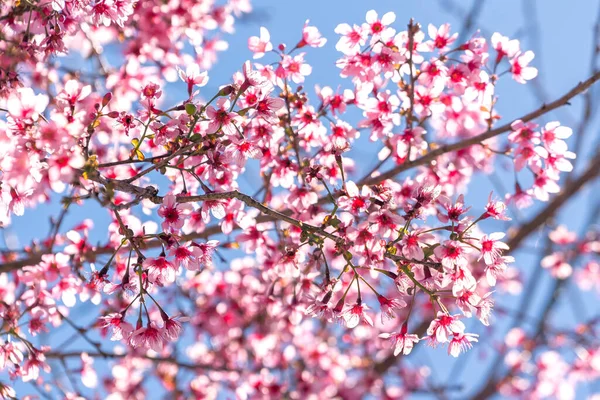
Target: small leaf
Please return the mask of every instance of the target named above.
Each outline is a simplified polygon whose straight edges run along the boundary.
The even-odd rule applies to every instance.
[[[185,109],[187,114],[189,115],[193,115],[195,114],[197,110],[196,106],[192,103],[189,103],[185,104]]]

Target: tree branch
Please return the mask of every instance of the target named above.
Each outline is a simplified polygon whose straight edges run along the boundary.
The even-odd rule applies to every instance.
[[[501,126],[460,142],[444,145],[430,152],[423,156],[412,161],[408,161],[389,170],[375,177],[367,177],[359,183],[365,185],[375,184],[387,179],[391,179],[401,172],[432,162],[438,157],[446,153],[463,149],[472,145],[479,144],[486,140],[511,130],[511,122]],[[558,99],[548,104],[544,104],[539,108],[519,118],[524,122],[530,121],[564,105],[569,104],[570,100],[590,87],[600,79],[600,72],[597,72],[585,81],[579,83],[567,93]]]

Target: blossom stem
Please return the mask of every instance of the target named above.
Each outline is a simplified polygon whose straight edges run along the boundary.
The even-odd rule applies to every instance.
[[[431,297],[435,296],[435,292],[432,291],[428,289],[417,280],[414,276],[414,275],[406,265],[397,264],[402,271],[407,275],[412,282]]]

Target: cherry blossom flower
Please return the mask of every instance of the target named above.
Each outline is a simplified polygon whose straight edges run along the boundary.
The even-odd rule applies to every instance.
[[[88,353],[82,353],[81,356],[82,363],[81,378],[82,382],[86,387],[91,388],[96,388],[98,380],[96,372],[93,367],[93,363],[94,359],[90,357]]]
[[[526,51],[525,53],[520,53],[511,60],[511,70],[513,79],[518,82],[523,84],[537,76],[538,72],[536,68],[529,66],[529,63],[534,59],[534,53],[530,51]]]
[[[433,239],[433,235],[426,233],[422,233],[418,230],[414,230],[404,235],[400,243],[402,244],[402,253],[405,257],[416,260],[423,260],[424,256],[424,253],[423,249],[426,245],[428,241]]]
[[[572,268],[570,264],[565,261],[563,253],[556,252],[552,254],[545,257],[541,260],[541,264],[543,268],[549,269],[553,277],[560,279],[565,279],[569,277],[572,273]]]
[[[367,185],[363,186],[360,192],[358,188],[354,182],[348,181],[346,184],[346,196],[341,196],[338,201],[339,207],[345,210],[350,211],[355,214],[365,211],[370,205],[370,200],[369,200],[371,192]]]
[[[255,87],[260,89],[264,91],[264,93],[269,93],[272,89],[272,85],[268,79],[255,70],[253,70],[252,65],[250,61],[246,61],[243,65],[242,69],[244,77],[244,80],[239,89],[242,93],[246,91],[249,87]]]
[[[448,353],[454,357],[458,357],[461,352],[465,352],[472,348],[472,342],[477,342],[479,335],[475,334],[467,333],[456,333],[452,338],[448,347]]]
[[[540,201],[549,201],[549,193],[556,193],[560,192],[560,187],[556,181],[545,172],[541,172],[535,176],[533,186],[531,190],[532,194]]]
[[[410,354],[414,346],[420,339],[416,334],[408,334],[407,331],[406,323],[404,323],[400,332],[398,333],[394,332],[390,333],[383,333],[379,335],[380,338],[385,339],[391,340],[392,346],[394,349],[393,356],[398,356],[401,352],[404,356]]]
[[[368,308],[366,305],[360,302],[358,302],[353,305],[348,305],[344,311],[341,314],[345,321],[347,328],[353,329],[362,321],[369,325],[373,326],[373,322],[370,316],[365,312]]]
[[[232,143],[226,148],[224,153],[226,160],[235,164],[242,168],[245,165],[248,159],[259,159],[263,154],[259,146],[254,142],[243,139],[240,139],[236,136],[232,136]],[[224,216],[224,208],[223,210],[222,216]]]
[[[293,57],[288,55],[282,55],[282,60],[279,66],[276,71],[277,77],[284,79],[291,79],[294,83],[298,84],[304,82],[306,76],[310,75],[312,71],[312,67],[308,64],[304,62],[304,53],[301,53]]]
[[[492,200],[493,193],[489,193],[488,202],[485,207],[485,213],[479,218],[484,219],[490,218],[507,221],[511,219],[505,215],[506,209],[506,204],[500,201],[496,200]]]
[[[15,343],[10,340],[0,346],[0,370],[6,369],[8,360],[14,364],[18,365],[22,362],[24,358],[23,354],[15,344]]]
[[[452,223],[458,223],[461,219],[461,215],[469,211],[470,207],[464,207],[464,195],[460,195],[454,204],[445,196],[440,196],[438,201],[446,211],[445,214],[438,214],[438,219],[442,222],[447,224],[450,220]]]
[[[561,125],[559,121],[554,121],[547,123],[541,131],[541,138],[542,142],[547,149],[553,153],[558,154],[564,154],[568,149],[567,143],[563,140],[569,138],[572,134],[572,129]]]
[[[253,58],[256,59],[262,58],[266,53],[273,50],[273,46],[270,41],[270,34],[268,30],[264,27],[260,27],[260,37],[253,36],[248,39],[248,47],[254,54]]]
[[[184,216],[188,214],[192,209],[192,205],[185,203],[177,203],[176,195],[170,194],[165,196],[164,196],[162,204],[158,211],[158,215],[164,219],[161,226],[165,232],[170,233],[177,232],[184,225]]]
[[[565,225],[559,225],[558,227],[549,233],[548,237],[555,243],[561,245],[566,245],[574,243],[577,239],[577,235],[575,232],[569,231]]]
[[[185,72],[178,67],[177,68],[178,73],[181,80],[187,84],[187,89],[190,96],[192,95],[193,87],[196,86],[201,87],[205,86],[208,82],[209,78],[206,71],[200,72],[200,66],[197,64],[191,64],[186,68]]]
[[[309,20],[306,20],[302,32],[302,38],[296,46],[297,48],[301,48],[307,45],[311,47],[322,47],[327,43],[327,39],[323,37],[316,27],[307,25],[309,24]]]
[[[321,318],[330,319],[331,317],[332,310],[329,304],[329,300],[331,299],[332,292],[328,292],[324,297],[316,296],[312,294],[306,294],[308,306],[305,311],[306,314],[314,317]]]
[[[194,271],[200,269],[200,262],[198,257],[202,255],[201,253],[202,251],[198,247],[190,246],[186,246],[181,245],[170,248],[169,255],[174,257],[173,263],[177,268],[182,267],[188,270]]]
[[[175,280],[176,270],[172,264],[163,256],[155,258],[150,257],[143,261],[143,267],[148,269],[149,278],[152,282],[156,282],[160,284],[169,283],[173,283]]]
[[[431,322],[428,328],[427,333],[431,338],[439,343],[445,343],[449,341],[451,335],[456,335],[463,334],[466,326],[459,319],[460,315],[451,316],[439,311],[436,319]]]
[[[505,56],[511,59],[520,51],[519,41],[515,39],[511,40],[508,37],[504,36],[497,32],[495,32],[491,37],[491,43],[497,54],[496,60],[496,64],[500,62]]]
[[[353,27],[346,23],[341,23],[335,29],[335,33],[342,35],[342,36],[338,41],[335,49],[347,55],[357,54],[360,50],[361,46],[365,46],[368,36],[368,31],[360,26],[354,25]]]
[[[230,112],[230,101],[224,97],[217,100],[217,108],[213,107],[212,105],[207,107],[206,112],[207,116],[210,120],[207,128],[209,133],[216,133],[220,130],[227,135],[232,136],[238,136],[239,134],[238,128],[236,128],[236,122],[240,121],[240,116],[235,112]]]
[[[165,338],[172,341],[176,341],[182,333],[183,329],[181,322],[189,320],[188,318],[179,316],[174,316],[176,317],[171,317],[163,318],[164,324],[164,331],[163,333]]]
[[[159,352],[163,349],[165,339],[164,329],[158,327],[155,322],[151,321],[147,326],[136,329],[131,335],[129,341],[132,347],[141,347]]]
[[[502,256],[495,259],[491,265],[486,265],[485,269],[486,277],[488,284],[492,287],[496,285],[497,279],[499,275],[501,276],[506,269],[508,264],[514,262],[514,257],[510,256]]]
[[[428,24],[428,34],[433,40],[431,45],[432,49],[438,49],[441,51],[446,50],[451,44],[455,42],[458,37],[458,33],[454,33],[451,37],[450,34],[450,24],[444,24],[437,28],[432,24]]]
[[[134,330],[132,325],[124,320],[124,316],[119,313],[113,313],[99,318],[104,323],[100,325],[103,328],[111,328],[112,332],[111,341],[117,341],[122,340],[128,338]]]
[[[392,36],[395,31],[392,28],[388,27],[395,21],[396,17],[395,13],[391,12],[386,13],[379,19],[376,10],[369,10],[366,15],[366,21],[372,37],[371,41],[373,43],[378,39],[383,36],[384,37]]]
[[[390,299],[380,295],[377,298],[381,308],[381,320],[383,324],[387,320],[393,320],[396,316],[394,310],[403,308],[407,306],[406,302],[400,299]]]
[[[481,248],[481,254],[479,259],[483,258],[485,263],[488,265],[493,264],[496,259],[499,258],[504,250],[509,250],[508,245],[499,241],[506,235],[500,232],[496,232],[489,235],[483,235],[480,240]]]
[[[30,353],[28,358],[25,362],[22,368],[22,378],[23,382],[26,382],[38,379],[40,373],[40,369],[46,372],[50,372],[51,370],[50,366],[46,362],[46,358],[43,351],[32,350]]]
[[[49,102],[48,97],[43,94],[35,94],[32,88],[19,88],[7,99],[7,109],[8,113],[13,119],[30,123],[38,119],[39,115],[43,113]]]
[[[265,120],[266,122],[274,124],[278,123],[279,119],[276,113],[285,106],[285,101],[280,98],[267,97],[257,102],[255,110],[256,110],[256,116],[261,118]]]
[[[578,286],[583,290],[588,291],[595,287],[596,291],[600,293],[600,264],[595,261],[589,261],[581,268],[576,271],[575,276],[576,281]]]
[[[434,253],[440,260],[443,266],[448,269],[454,269],[454,267],[465,267],[468,261],[465,255],[470,252],[469,248],[460,242],[451,240],[447,240],[439,246],[435,248]]]

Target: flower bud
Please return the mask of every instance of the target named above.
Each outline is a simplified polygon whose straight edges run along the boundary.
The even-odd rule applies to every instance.
[[[112,93],[109,92],[105,94],[102,100],[102,107],[106,107],[108,105],[112,98]]]

